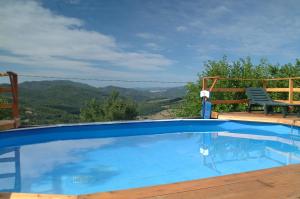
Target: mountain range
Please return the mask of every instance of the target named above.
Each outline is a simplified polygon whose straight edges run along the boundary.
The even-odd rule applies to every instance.
[[[48,124],[62,123],[79,122],[79,116],[80,110],[86,103],[88,101],[94,98],[101,101],[106,97],[110,95],[111,92],[115,91],[119,92],[120,96],[124,98],[129,98],[135,101],[138,106],[139,115],[142,116],[155,113],[163,110],[165,106],[173,103],[181,99],[185,94],[185,87],[161,88],[126,88],[113,86],[101,87],[95,87],[85,84],[77,82],[62,80],[57,80],[53,81],[36,81],[24,82],[19,84],[19,90],[21,113],[23,124],[31,125]]]

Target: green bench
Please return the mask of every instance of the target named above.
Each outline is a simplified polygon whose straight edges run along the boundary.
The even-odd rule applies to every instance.
[[[255,88],[249,87],[251,88],[246,88],[246,94],[249,100],[248,105],[248,112],[251,112],[253,107],[258,106],[262,106],[265,114],[268,114],[273,112],[273,108],[276,107],[280,107],[283,115],[284,117],[289,113],[288,111],[290,106],[292,106],[299,110],[297,110],[297,114],[298,118],[300,116],[300,112],[299,109],[300,105],[284,103],[280,102],[273,101],[268,94],[264,88]]]

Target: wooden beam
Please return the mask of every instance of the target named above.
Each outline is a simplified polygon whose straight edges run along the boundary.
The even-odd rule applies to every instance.
[[[237,104],[244,103],[248,103],[248,99],[243,99],[239,100],[211,100],[211,103],[214,104]]]
[[[209,90],[211,92],[214,87],[216,84],[218,80],[216,77],[214,80],[213,78],[213,82]]]
[[[293,89],[294,85],[293,82],[294,84],[293,79],[289,79],[289,93],[288,100],[289,98],[289,103],[293,103]]]
[[[14,106],[12,104],[0,104],[0,109],[10,109]]]
[[[0,93],[3,93],[12,92],[11,88],[1,87],[0,88]]]

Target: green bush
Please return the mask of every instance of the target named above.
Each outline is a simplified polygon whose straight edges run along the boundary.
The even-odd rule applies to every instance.
[[[9,109],[0,109],[0,120],[9,119],[11,119],[12,115],[11,110]],[[0,104],[4,104],[9,103],[7,99],[5,97],[1,96],[0,97]]]
[[[201,78],[208,76],[218,76],[228,78],[251,78],[255,79],[289,77],[296,77],[300,76],[300,60],[296,60],[295,64],[291,64],[279,65],[280,64],[273,65],[262,59],[258,64],[254,65],[249,57],[235,61],[229,62],[226,56],[223,59],[215,61],[207,61],[204,65],[204,71],[200,74],[198,74],[198,79],[197,83],[191,83],[186,86],[187,92],[183,102],[176,108],[175,114],[179,117],[192,117],[199,116],[201,109],[201,100],[199,95],[202,87],[202,83]],[[215,87],[220,88],[233,88],[256,87],[262,87],[262,81],[250,81],[224,80],[218,82]],[[221,104],[213,106],[214,111],[220,112],[239,111],[246,111],[246,104]],[[211,93],[211,100],[217,99],[219,100],[232,99],[245,99],[246,97],[244,93],[238,93],[221,92],[217,93]],[[288,87],[288,81],[268,81],[268,87]],[[288,95],[287,93],[271,93],[271,98],[282,99],[287,99]],[[299,87],[300,83],[300,80],[294,80],[294,87]],[[294,96],[294,100],[300,100],[300,96],[298,92]]]
[[[81,109],[80,113],[80,117],[81,121],[86,122],[110,121],[119,120],[131,120],[135,119],[138,113],[137,112],[137,105],[131,100],[121,98],[118,92],[112,92],[110,96],[108,97],[103,101],[98,101],[95,99],[93,99],[87,102],[85,106]]]

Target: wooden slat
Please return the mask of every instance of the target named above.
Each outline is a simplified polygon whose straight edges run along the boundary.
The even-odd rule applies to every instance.
[[[295,93],[296,92],[300,92],[300,88],[293,88],[293,92]]]
[[[1,87],[0,88],[0,93],[11,92],[12,92],[11,88]]]
[[[8,76],[8,74],[6,73],[0,73],[0,77]]]
[[[245,92],[245,88],[214,88],[213,87],[212,92]]]
[[[266,91],[269,92],[289,92],[289,88],[266,88]]]
[[[10,109],[14,106],[11,104],[0,104],[0,108],[3,109]]]
[[[237,104],[244,103],[248,103],[248,100],[246,99],[242,99],[240,100],[211,100],[211,103],[214,104]]]

